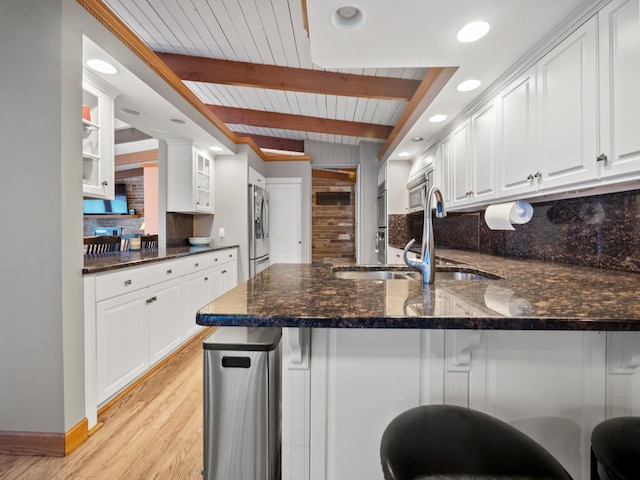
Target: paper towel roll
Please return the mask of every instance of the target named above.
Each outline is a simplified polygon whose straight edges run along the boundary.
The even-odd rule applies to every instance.
[[[518,201],[489,205],[485,212],[485,221],[490,229],[495,230],[516,230],[511,224],[523,224],[528,222],[533,216],[533,208],[529,203],[519,200]]]

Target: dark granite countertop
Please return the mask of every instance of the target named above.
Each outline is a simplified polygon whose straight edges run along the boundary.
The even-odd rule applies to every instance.
[[[437,257],[465,263],[466,267],[491,273],[505,278],[486,280],[437,280],[434,285],[424,288],[421,282],[406,280],[353,280],[333,278],[331,264],[275,264],[203,308],[197,313],[196,322],[201,325],[307,327],[326,328],[403,328],[545,330],[640,330],[640,274],[629,273],[531,260],[512,259],[456,250],[437,249]]]
[[[213,246],[203,246],[162,248],[155,250],[144,250],[108,253],[91,255],[84,255],[84,267],[82,271],[83,274],[89,274],[142,265],[143,264],[168,260],[182,257],[210,252],[230,248],[235,248],[239,245],[217,245]]]

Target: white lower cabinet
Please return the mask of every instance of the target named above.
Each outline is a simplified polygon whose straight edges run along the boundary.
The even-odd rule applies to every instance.
[[[96,334],[97,400],[99,404],[115,394],[147,370],[149,366],[149,342],[148,323],[146,311],[148,295],[147,290],[141,290],[96,303]]]
[[[380,439],[388,423],[400,412],[421,404],[457,404],[484,411],[511,424],[540,443],[556,457],[576,480],[589,480],[590,436],[592,428],[605,418],[607,373],[606,358],[606,334],[598,332],[361,329],[312,329],[307,381],[301,381],[301,366],[285,359],[283,383],[287,397],[309,402],[306,407],[293,406],[283,401],[283,458],[292,458],[294,472],[297,459],[309,458],[309,476],[292,476],[285,468],[282,479],[343,480],[357,478],[382,479],[379,455]],[[308,452],[304,452],[304,432],[308,432]],[[307,419],[299,413],[309,410]]]
[[[157,285],[150,289],[152,294],[146,301],[146,305],[149,328],[150,365],[155,364],[178,346],[184,337],[180,320],[182,311],[182,282],[178,279]]]
[[[121,269],[114,272],[85,276],[86,382],[87,388],[86,397],[87,417],[92,428],[97,422],[96,408],[111,398],[197,333],[202,327],[196,324],[195,317],[198,310],[232,288],[237,284],[237,249],[231,248],[130,268]]]

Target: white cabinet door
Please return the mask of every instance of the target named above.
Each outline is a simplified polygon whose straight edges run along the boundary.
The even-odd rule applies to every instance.
[[[452,198],[452,206],[454,207],[468,204],[470,200],[470,162],[471,158],[470,141],[470,124],[468,120],[453,131],[451,135],[451,161],[453,189]]]
[[[544,57],[538,64],[538,103],[540,115],[540,170],[543,176],[537,180],[539,189],[553,188],[596,179],[597,173],[598,140],[597,93],[597,28],[596,18],[592,18]]]
[[[499,148],[500,158],[498,165],[500,173],[500,180],[498,196],[502,197],[534,192],[536,188],[536,180],[541,174],[538,169],[537,152],[536,118],[536,85],[535,68],[532,68],[512,83],[498,95],[498,103],[500,110],[500,129],[499,138],[501,143]]]
[[[600,12],[600,72],[601,100],[600,115],[602,120],[601,127],[601,150],[608,160],[600,162],[601,176],[608,177],[640,172],[640,136],[639,132],[640,92],[638,81],[640,77],[640,6],[638,0],[614,0]]]
[[[497,139],[498,128],[497,121],[497,109],[496,102],[490,102],[471,117],[471,153],[469,178],[470,176],[470,197],[473,202],[486,202],[496,198],[496,161],[498,144]]]
[[[211,289],[215,287],[216,281],[209,276],[215,269],[208,269],[208,270],[189,275],[184,277],[183,288],[184,298],[183,333],[183,338],[189,338],[198,332],[201,328],[195,321],[197,311],[207,304]],[[219,289],[219,275],[217,283]]]
[[[509,423],[539,442],[556,457],[575,479],[588,479],[590,470],[590,435],[593,427],[604,418],[605,404],[605,358],[606,336],[599,332],[519,331],[483,331],[477,351],[472,352],[469,373],[469,407],[483,411]],[[469,333],[447,331],[447,335],[464,335]]]
[[[147,370],[149,363],[149,354],[148,319],[146,311],[148,296],[146,288],[141,290],[96,303],[96,340],[97,353],[96,357],[97,379],[97,402],[101,403],[119,391]]]
[[[146,303],[149,329],[150,365],[155,364],[179,345],[182,339],[182,316],[183,312],[182,301],[182,282],[180,278],[170,281],[164,282],[149,288]]]
[[[203,148],[189,141],[173,141],[167,141],[167,210],[173,212],[196,213],[214,213],[214,161],[212,156]]]
[[[221,276],[221,288],[220,295],[225,293],[234,288],[237,284],[237,267],[235,262],[229,262],[224,265],[220,272]]]
[[[83,77],[83,141],[82,145],[83,163],[83,195],[87,197],[113,199],[114,195],[114,101],[115,95],[107,84],[89,71],[85,71]]]
[[[434,184],[440,188],[443,196],[445,207],[451,207],[452,191],[452,185],[451,178],[452,174],[451,157],[451,137],[449,136],[441,141],[438,145],[434,159]]]

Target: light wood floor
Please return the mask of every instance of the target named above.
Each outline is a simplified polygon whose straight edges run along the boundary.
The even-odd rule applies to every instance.
[[[203,449],[203,356],[201,335],[144,382],[104,413],[98,420],[105,424],[76,450],[65,458],[38,457],[0,456],[0,480],[13,480],[201,480]]]

